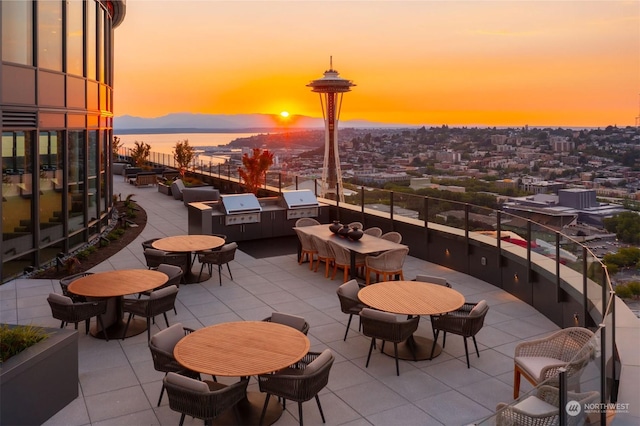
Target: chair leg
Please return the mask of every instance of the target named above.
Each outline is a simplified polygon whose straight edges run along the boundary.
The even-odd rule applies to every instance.
[[[165,390],[165,388],[164,383],[162,386],[160,395],[158,401],[157,406],[160,407],[162,398]],[[166,372],[165,375],[166,377]]]
[[[302,406],[302,402],[298,402],[299,420],[299,425],[302,426],[303,426],[303,415]]]
[[[519,392],[521,380],[521,375],[518,367],[516,365],[514,368],[514,385],[513,398],[514,400],[518,398],[519,396]]]
[[[122,339],[123,340],[125,339],[128,328],[131,320],[133,316],[134,315],[130,313],[128,317],[128,319],[125,327],[123,332]],[[148,322],[148,319],[147,320]],[[150,341],[150,338],[149,339]]]
[[[179,424],[179,426],[183,426],[184,421],[185,417],[185,413],[182,413],[181,418]]]
[[[444,349],[446,342],[446,338],[447,332],[445,331],[443,331],[443,346],[442,344],[443,349]]]
[[[374,346],[374,342],[375,340],[376,339],[372,338],[368,355],[365,368],[368,368],[368,363],[369,365],[370,357]]]
[[[218,264],[220,265],[216,265],[218,266],[219,282],[220,287],[221,285],[221,275],[222,265]]]
[[[325,419],[321,405],[318,394],[316,394],[315,397],[317,403],[321,416],[323,423],[325,423]]]
[[[201,263],[201,267],[198,277],[198,282],[200,282],[202,272],[205,265],[204,262],[202,265]]]
[[[233,279],[229,264],[230,263],[226,263],[227,268],[229,273],[230,278],[233,282]]]
[[[61,321],[61,325],[60,328],[64,328],[65,322],[63,321]]]
[[[434,338],[430,355],[429,360],[433,360],[433,356],[437,342],[437,341],[439,334],[439,330],[434,330]]]
[[[394,342],[394,351],[396,368],[397,376],[399,376],[399,368],[398,353],[397,342]]]
[[[467,368],[470,368],[469,356],[468,351],[467,338],[465,337],[463,337],[464,344],[465,350],[466,359],[467,363]]]
[[[85,321],[85,334],[88,335],[90,326],[90,318],[86,320]]]
[[[350,326],[353,314],[350,314],[349,316],[348,323],[346,328],[345,335],[343,341],[346,341],[347,336]]]
[[[148,341],[150,341],[150,333],[151,323],[150,318],[147,317],[147,329]]]
[[[476,351],[478,358],[480,357],[479,354],[477,343],[475,337],[476,336],[472,336],[473,341]]]
[[[267,395],[265,399],[265,403],[262,410],[261,416],[259,421],[259,425],[262,425],[266,412],[267,408],[271,395],[272,394],[267,393]]]
[[[168,319],[165,311],[163,314],[166,324],[167,327],[169,327],[169,324]]]

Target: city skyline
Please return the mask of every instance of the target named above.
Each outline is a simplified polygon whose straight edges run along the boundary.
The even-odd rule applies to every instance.
[[[115,36],[115,116],[157,117],[172,113],[235,114],[278,114],[284,110],[293,115],[322,116],[320,105],[306,85],[329,69],[329,57],[333,56],[333,68],[359,87],[351,93],[342,106],[341,119],[424,125],[479,126],[557,126],[588,127],[634,125],[640,109],[640,3],[632,1],[568,2],[443,2],[421,1],[398,2],[378,1],[367,2],[185,1],[155,1],[127,1],[127,17]]]

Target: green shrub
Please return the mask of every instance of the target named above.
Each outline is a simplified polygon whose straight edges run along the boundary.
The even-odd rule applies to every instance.
[[[5,324],[0,327],[0,362],[3,362],[22,351],[48,337],[48,333],[43,328],[30,325],[11,327]]]
[[[90,255],[90,251],[86,249],[84,249],[76,254],[76,257],[82,260],[86,260],[89,256]]]
[[[120,237],[113,231],[108,234],[107,234],[106,238],[110,241],[114,241],[118,239]]]

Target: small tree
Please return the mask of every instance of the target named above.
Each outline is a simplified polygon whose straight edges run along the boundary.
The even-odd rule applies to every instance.
[[[120,149],[123,148],[124,144],[119,137],[115,136],[113,136],[112,145],[112,157],[115,162],[118,158]]]
[[[148,158],[150,155],[150,145],[146,143],[142,142],[134,141],[135,146],[131,152],[131,157],[134,163],[138,167],[142,167],[146,163]]]
[[[194,152],[194,148],[190,146],[188,140],[186,139],[183,141],[177,141],[173,151],[173,157],[178,167],[181,178],[184,179],[187,169],[189,165],[193,160],[195,154]]]
[[[273,153],[267,150],[262,150],[258,148],[253,148],[251,157],[245,153],[242,158],[243,168],[238,168],[239,175],[248,191],[257,195],[259,189],[266,180],[266,173],[271,165],[273,164]]]

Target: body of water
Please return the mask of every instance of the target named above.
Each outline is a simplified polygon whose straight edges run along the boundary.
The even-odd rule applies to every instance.
[[[162,156],[165,160],[164,163],[171,162],[173,157],[173,150],[177,142],[181,141],[188,140],[189,145],[197,149],[201,147],[206,147],[223,146],[238,138],[244,138],[260,134],[261,133],[176,133],[130,134],[119,134],[115,131],[113,135],[119,137],[125,148],[131,149],[135,147],[135,142],[143,142],[150,145],[152,154],[150,160],[155,161],[158,156]],[[224,155],[216,156],[205,155],[197,153],[196,163],[204,162],[215,165],[224,162],[228,157]]]

